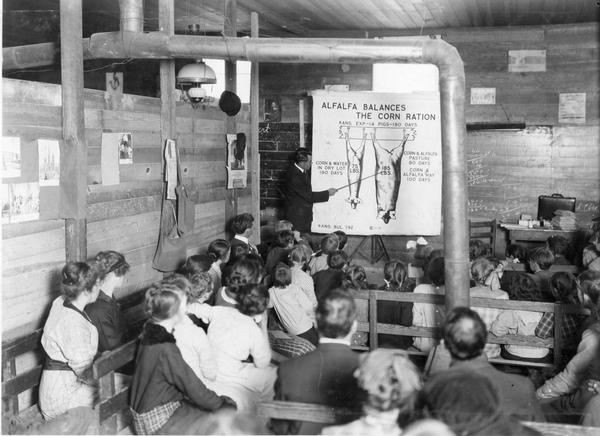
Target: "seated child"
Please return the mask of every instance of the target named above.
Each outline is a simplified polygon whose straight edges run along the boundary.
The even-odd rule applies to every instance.
[[[121,253],[114,251],[104,251],[98,253],[95,258],[95,263],[99,276],[99,284],[100,292],[96,301],[86,306],[84,310],[98,331],[98,352],[101,353],[108,350],[112,350],[124,344],[126,340],[126,322],[119,305],[115,299],[114,294],[115,290],[122,286],[126,274],[130,267]]]
[[[342,282],[342,288],[350,290],[366,290],[370,288],[367,279],[366,273],[363,267],[359,265],[350,265],[345,269],[344,278]],[[369,304],[367,300],[361,299],[355,300],[356,310],[356,317],[358,322],[368,323],[369,319]],[[368,334],[365,332],[356,332],[352,338],[352,345],[366,346],[368,342]]]
[[[343,250],[347,243],[348,239],[348,237],[346,233],[341,230],[337,230],[333,232],[333,233],[337,235],[339,240],[338,248],[339,250]]]
[[[172,332],[184,360],[194,372],[197,377],[205,384],[216,379],[217,369],[211,346],[205,332],[195,321],[199,319],[193,315],[185,315]],[[200,283],[198,275],[202,274],[209,281],[203,280],[201,286],[195,286],[181,274],[174,274],[162,280],[161,285],[163,290],[170,290],[179,294],[181,306],[187,310],[188,304],[200,303],[205,301],[210,295],[212,291],[212,284],[207,273],[197,273],[195,282]]]
[[[542,313],[522,310],[503,310],[492,324],[489,332],[497,336],[503,336],[509,334],[527,335],[534,336],[536,328],[542,317]],[[510,296],[512,300],[527,301],[542,301],[542,295],[532,275],[521,273],[515,277]],[[544,362],[549,356],[549,348],[514,345],[507,345],[502,347],[501,356],[506,359],[513,360],[533,361]]]
[[[134,428],[137,434],[167,434],[167,428],[175,422],[180,423],[179,414],[182,412],[193,417],[203,416],[206,411],[214,411],[224,406],[235,404],[230,398],[222,397],[206,387],[185,362],[177,346],[172,332],[185,315],[185,311],[180,299],[181,293],[173,290],[173,286],[169,285],[163,289],[161,282],[157,282],[146,291],[146,310],[150,318],[144,327],[137,353],[136,366],[131,386],[130,397],[130,407],[133,417]]]
[[[564,237],[559,235],[555,235],[548,238],[546,242],[546,247],[552,252],[554,256],[554,260],[553,264],[558,265],[569,265],[572,263],[568,260],[570,247],[569,241]]]
[[[600,271],[600,231],[596,231],[592,236],[589,241],[588,245],[583,249],[582,258],[582,262],[584,269],[587,269],[596,271]]]
[[[299,287],[300,289],[312,303],[313,309],[315,309],[317,305],[317,301],[314,288],[314,283],[313,279],[309,274],[305,272],[308,266],[312,253],[311,249],[306,245],[302,244],[298,244],[290,251],[289,258],[291,265],[291,276],[292,283]]]
[[[215,294],[222,286],[222,268],[229,260],[231,249],[229,242],[223,239],[216,239],[209,244],[207,251],[207,255],[210,256],[213,261],[209,270],[208,270],[213,282],[213,290]]]
[[[213,260],[211,256],[204,254],[199,254],[197,255],[189,256],[184,264],[179,268],[178,273],[187,276],[198,273],[203,272],[209,271],[214,260]]]
[[[344,251],[336,250],[327,257],[328,265],[328,269],[322,270],[316,273],[313,277],[317,300],[323,298],[326,293],[331,290],[342,286],[344,275],[344,270],[347,264],[347,255]]]
[[[554,256],[551,251],[546,248],[541,248],[541,247],[532,250],[529,257],[529,268],[532,273],[531,276],[536,283],[542,295],[550,295],[550,281],[552,274],[550,268],[554,261]]]
[[[428,283],[424,283],[416,286],[413,292],[418,293],[441,295],[445,295],[445,289],[444,285],[445,279],[444,272],[445,266],[444,257],[436,258],[429,262],[425,273]],[[443,305],[426,303],[413,303],[413,326],[432,327],[442,326],[445,315],[445,309]],[[415,347],[424,352],[428,352],[437,345],[437,341],[433,338],[415,337],[413,343]]]
[[[510,283],[513,281],[512,278],[520,273],[513,268],[513,264],[528,264],[528,252],[521,244],[509,244],[505,251],[505,260],[501,261],[496,269],[496,270],[500,279],[500,288],[508,292],[510,297]]]
[[[469,242],[469,258],[470,262],[472,262],[476,259],[483,256],[484,255],[484,251],[485,249],[483,241],[482,241],[478,239],[471,239]]]
[[[413,241],[408,241],[416,245],[411,249],[412,253],[412,259],[408,265],[407,275],[410,279],[414,279],[417,285],[423,280],[425,268],[429,257],[433,250],[424,238],[421,237],[417,239],[416,243]]]
[[[494,290],[487,284],[489,276],[495,273],[492,263],[488,259],[481,257],[472,262],[471,267],[471,275],[476,285],[470,288],[470,297],[475,298],[487,298],[509,300],[508,294],[501,290]],[[499,309],[484,307],[473,307],[473,310],[478,313],[485,324],[488,331],[494,322],[502,311]],[[499,344],[491,344],[487,343],[483,349],[488,359],[494,358],[499,356],[501,351]]]
[[[526,263],[528,260],[527,251],[522,245],[516,244],[511,244],[507,246],[505,253],[506,259],[509,263]]]
[[[578,297],[579,285],[574,275],[568,272],[557,272],[552,275],[550,282],[551,301],[571,305],[577,305],[580,303]],[[581,317],[575,314],[563,313],[562,326],[562,341],[565,346],[578,343],[580,339],[580,329],[583,321]],[[554,322],[555,316],[553,312],[544,313],[540,321],[535,330],[535,335],[541,338],[546,339],[554,336]]]
[[[229,396],[235,400],[239,410],[253,413],[260,402],[272,400],[274,394],[273,388],[276,377],[276,368],[270,364],[272,356],[264,320],[269,301],[268,291],[260,284],[248,284],[240,287],[235,294],[236,307],[198,305],[188,306],[191,312],[209,323],[208,338],[217,362],[217,379],[209,385],[218,393]]]
[[[268,252],[265,264],[265,269],[267,274],[272,274],[274,267],[280,262],[287,262],[288,258],[289,252],[294,246],[294,242],[295,242],[293,233],[289,230],[283,230],[277,234],[276,245]]]
[[[224,270],[224,285],[217,293],[215,297],[215,306],[224,306],[235,307],[237,303],[235,295],[240,287],[252,283],[259,283],[262,278],[260,268],[255,261],[247,259],[240,259],[235,262],[227,266]]]
[[[597,387],[600,376],[600,274],[596,273],[595,275],[585,275],[583,281],[580,275],[580,300],[584,306],[590,310],[589,323],[584,330],[575,355],[561,372],[545,382],[536,392],[537,398],[543,401],[543,409],[549,419],[553,415],[576,417],[582,413],[586,404],[597,394],[596,388],[590,390],[590,384]]]
[[[381,301],[377,305],[377,320],[381,323],[400,325],[410,327],[413,322],[413,303],[409,302]],[[384,266],[384,276],[385,286],[381,289],[390,292],[412,292],[415,286],[414,279],[407,279],[407,267],[402,261],[389,261]],[[413,338],[409,336],[401,336],[380,334],[378,342],[381,347],[397,348],[406,349],[412,345]],[[407,281],[411,281],[411,285],[405,286]]]
[[[97,387],[91,376],[91,367],[98,350],[98,331],[83,311],[85,306],[96,301],[100,290],[97,283],[98,273],[96,266],[81,262],[68,262],[61,271],[61,295],[54,300],[44,327],[41,343],[46,356],[39,388],[39,404],[43,417],[48,420],[53,419],[69,410],[80,406],[93,407],[97,396]]]
[[[310,269],[310,273],[313,277],[317,272],[324,270],[328,268],[327,261],[328,255],[338,250],[339,240],[336,234],[330,234],[325,236],[321,239],[320,252],[315,253],[315,255],[312,259],[309,264]]]
[[[258,254],[257,247],[250,243],[249,239],[253,233],[254,223],[254,217],[248,213],[242,213],[232,218],[229,224],[230,232],[234,235],[230,242],[233,254],[233,248],[238,245],[242,245],[246,247],[248,253]]]
[[[297,286],[292,283],[292,276],[290,267],[283,263],[278,263],[273,271],[273,286],[269,290],[269,306],[274,308],[285,330],[292,335],[298,336],[306,339],[316,346],[318,343],[318,335],[314,327],[315,315],[312,301]]]

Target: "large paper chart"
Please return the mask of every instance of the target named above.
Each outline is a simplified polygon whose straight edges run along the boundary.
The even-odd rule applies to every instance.
[[[313,92],[313,107],[312,188],[316,191],[332,187],[341,188],[328,202],[314,204],[312,231],[326,233],[338,229],[354,235],[435,235],[440,233],[442,164],[441,157],[441,133],[439,93],[431,92],[408,93],[332,92],[318,90]]]

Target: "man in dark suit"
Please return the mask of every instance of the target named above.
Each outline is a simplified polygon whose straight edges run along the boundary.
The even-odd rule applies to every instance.
[[[499,396],[501,413],[506,416],[513,416],[521,420],[538,421],[545,421],[544,415],[535,396],[535,390],[532,382],[529,378],[500,371],[490,364],[483,352],[487,337],[486,326],[478,314],[470,308],[462,307],[456,307],[448,314],[443,330],[443,341],[451,356],[450,368],[432,375],[426,385],[437,383],[436,379],[440,377],[447,377],[449,373],[476,373],[485,377],[492,383]]]
[[[310,170],[312,161],[311,151],[307,149],[301,148],[295,151],[294,162],[287,173],[285,183],[287,200],[286,198],[285,213],[286,219],[292,222],[294,230],[304,233],[310,233],[313,214],[312,216],[312,205],[316,203],[328,201],[330,196],[334,195],[337,191],[334,187],[324,191],[312,191]]]
[[[303,402],[330,405],[336,407],[360,408],[359,389],[353,374],[358,366],[358,355],[350,347],[350,341],[357,327],[355,302],[350,294],[340,289],[335,289],[319,302],[316,312],[317,327],[320,338],[317,349],[302,356],[285,361],[280,365],[275,386],[275,400]],[[319,434],[324,424],[296,421],[288,421],[274,420],[272,424],[275,434]]]

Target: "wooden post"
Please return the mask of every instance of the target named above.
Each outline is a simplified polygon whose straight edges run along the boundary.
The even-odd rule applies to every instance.
[[[304,148],[306,147],[305,142],[305,129],[304,106],[304,99],[300,97],[299,104],[299,144],[300,148]]]
[[[259,62],[252,62],[251,71],[250,96],[250,114],[252,159],[250,164],[252,177],[251,179],[252,213],[256,220],[260,221],[260,162],[258,125],[259,125]],[[251,24],[251,38],[259,38],[259,18],[257,12],[251,12],[250,18]],[[260,231],[255,231],[253,235],[253,243],[256,245],[260,244]]]
[[[237,36],[237,0],[226,0],[224,7],[224,15],[225,19],[224,26],[224,36]],[[238,213],[237,188],[230,189],[225,189],[225,222],[228,223],[230,219]],[[236,93],[236,76],[237,72],[236,65],[236,60],[225,60],[225,89]],[[226,134],[233,134],[237,133],[237,125],[235,117],[226,116]]]
[[[87,223],[86,219],[87,197],[87,149],[85,137],[84,114],[83,69],[83,50],[81,45],[82,33],[82,0],[60,0],[61,77],[63,129],[63,140],[61,146],[61,157],[60,161],[61,169],[60,185],[61,195],[61,216],[66,219],[65,228],[65,256],[67,261],[84,261],[87,257]]]
[[[101,402],[113,398],[116,392],[115,381],[115,372],[112,371],[100,378],[98,386],[98,394]],[[118,426],[117,415],[115,414],[100,423],[100,434],[107,435],[113,434],[113,435],[118,433]]]
[[[176,126],[175,101],[175,83],[176,79],[175,72],[175,60],[160,61],[160,88],[161,110],[161,142],[163,147],[167,139],[175,139]],[[160,31],[168,35],[174,35],[174,5],[173,0],[159,0],[159,27]]]

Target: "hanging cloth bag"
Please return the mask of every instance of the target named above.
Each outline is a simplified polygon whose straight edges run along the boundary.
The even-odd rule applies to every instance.
[[[178,148],[175,144],[175,152],[177,164],[177,185],[175,189],[177,200],[177,227],[180,235],[185,235],[193,232],[195,220],[195,203],[190,198],[187,190],[183,182]]]
[[[176,191],[177,186],[173,186],[179,178],[174,172],[178,172],[177,157],[177,149],[173,140],[167,140],[165,146],[165,180],[163,184],[158,244],[153,260],[153,267],[158,270],[164,272],[171,272],[176,270],[186,259],[186,240],[178,230],[178,220],[175,208],[175,199],[171,199]]]

